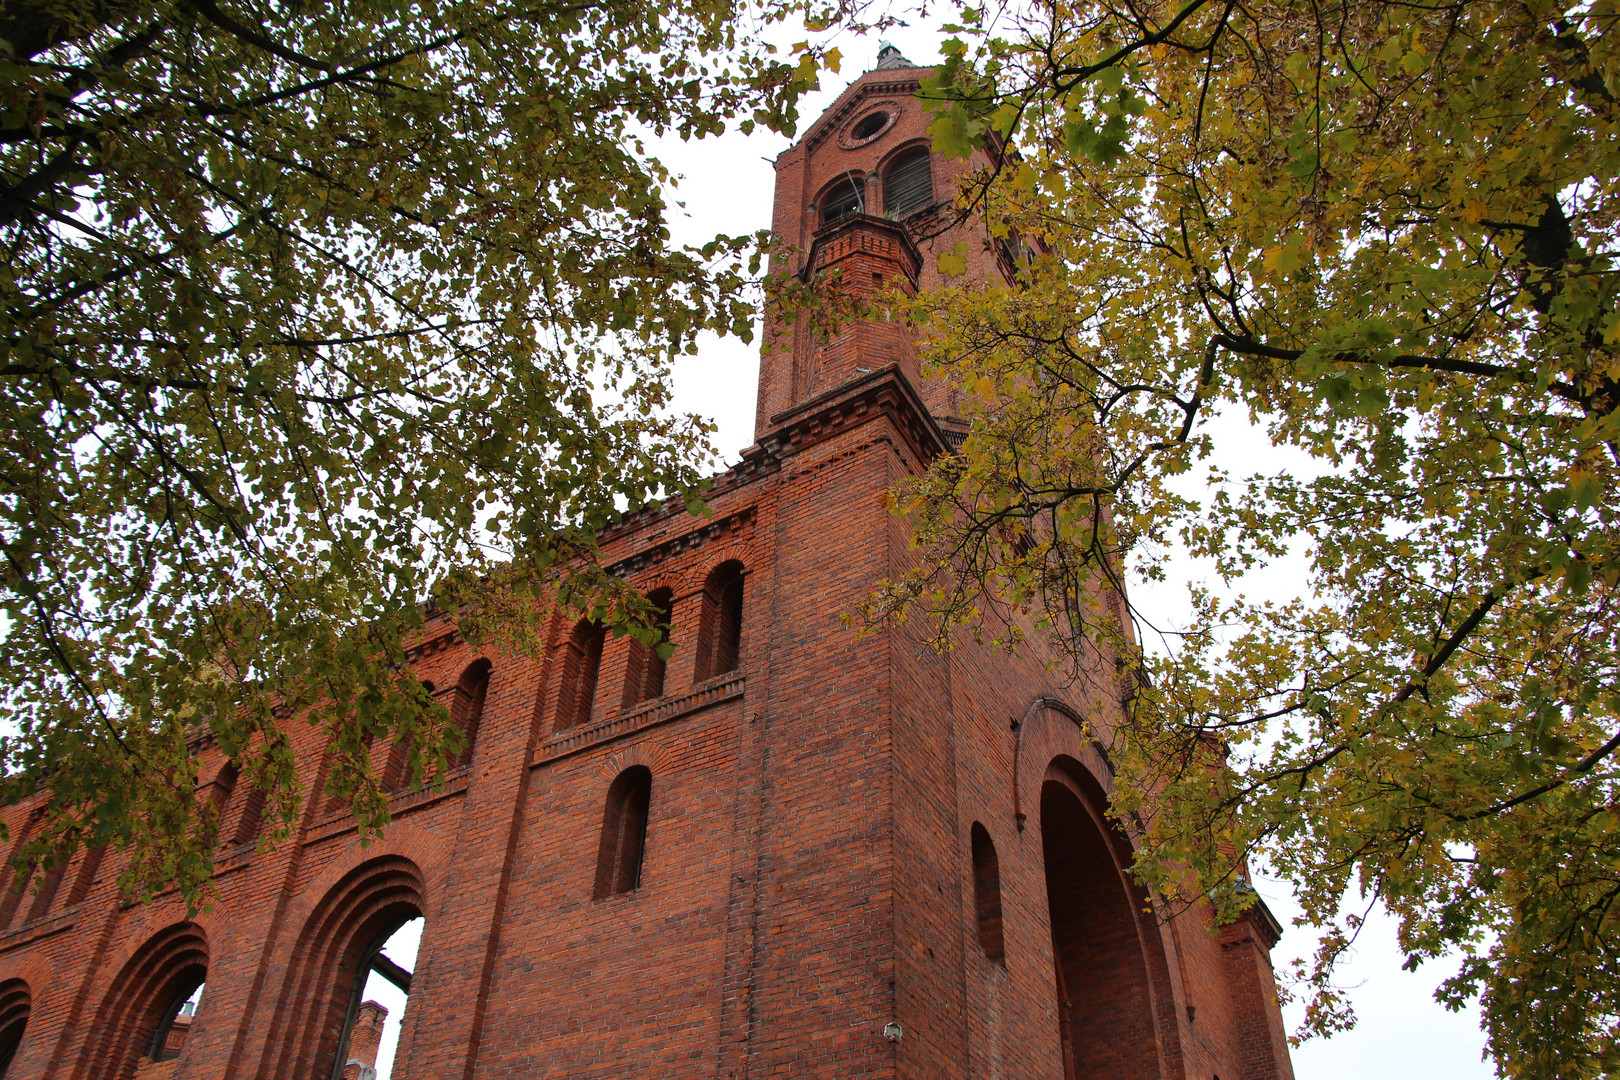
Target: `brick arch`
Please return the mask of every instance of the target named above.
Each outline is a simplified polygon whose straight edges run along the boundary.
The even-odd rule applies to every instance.
[[[650,595],[660,589],[669,589],[674,596],[679,597],[687,587],[687,582],[690,576],[666,565],[661,567],[634,583],[634,587],[643,595]]]
[[[842,172],[822,186],[811,202],[815,209],[817,225],[824,225],[826,221],[824,208],[832,197],[841,191],[853,189],[864,202],[866,182],[868,173],[861,170],[851,170]]]
[[[164,928],[143,942],[122,966],[97,1011],[75,1075],[82,1080],[128,1080],[135,1075],[138,1063],[146,1055],[162,1021],[180,994],[193,988],[206,977],[210,952],[203,927],[186,920]],[[198,1014],[206,1015],[206,1005]]]
[[[1108,814],[1108,794],[1100,775],[1076,756],[1058,753],[1041,773],[1036,830],[1041,839],[1053,943],[1054,971],[1066,1076],[1115,1075],[1180,1080],[1183,1068],[1175,990],[1180,970],[1172,971],[1173,948],[1167,949],[1163,924],[1154,915],[1154,900],[1127,872],[1135,853],[1132,841]]]
[[[27,986],[41,988],[47,998],[55,980],[56,968],[46,957],[36,953],[13,954],[0,959],[0,983],[11,982],[21,982]]]
[[[1087,721],[1079,712],[1056,696],[1044,695],[1033,699],[1014,726],[1011,810],[1019,832],[1025,831],[1030,808],[1038,804],[1040,786],[1044,779],[1044,765],[1062,754],[1074,758],[1103,792],[1104,800],[1113,793],[1113,768],[1104,746],[1087,732]]]
[[[264,1075],[325,1076],[339,1047],[353,984],[376,939],[407,919],[428,914],[428,882],[421,868],[407,856],[368,849],[364,859],[353,866],[332,868],[322,881],[341,869],[341,876],[319,895],[294,944],[260,1072]]]
[[[599,772],[605,783],[610,783],[627,769],[639,765],[646,767],[656,779],[669,776],[673,769],[669,751],[658,742],[651,740],[643,740],[630,745],[604,758],[599,766]]]
[[[880,176],[886,175],[890,167],[902,158],[918,151],[931,152],[932,146],[931,139],[923,135],[906,141],[885,152],[873,169],[873,173]]]
[[[734,560],[742,563],[744,580],[756,573],[759,561],[757,540],[727,539],[701,549],[702,558],[688,565],[677,579],[673,574],[670,581],[677,598],[690,596],[701,592],[709,575],[723,563]]]
[[[310,921],[325,897],[358,868],[378,858],[397,856],[417,868],[429,901],[435,900],[448,871],[449,853],[440,839],[433,832],[396,822],[390,825],[367,846],[362,846],[357,838],[352,837],[343,849],[310,884],[298,889],[298,898],[287,918],[288,925],[303,925]]]

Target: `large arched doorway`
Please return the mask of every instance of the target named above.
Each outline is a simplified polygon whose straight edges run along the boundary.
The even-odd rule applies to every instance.
[[[1142,926],[1105,818],[1100,814],[1100,792],[1093,795],[1070,773],[1055,765],[1043,782],[1040,807],[1044,862],[1053,941],[1054,971],[1065,1080],[1089,1077],[1162,1075],[1147,951],[1143,936],[1153,928]]]

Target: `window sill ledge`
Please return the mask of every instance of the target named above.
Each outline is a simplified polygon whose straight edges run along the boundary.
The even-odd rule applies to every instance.
[[[635,709],[591,726],[572,728],[552,735],[539,747],[531,761],[531,766],[548,763],[581,751],[691,714],[714,705],[740,698],[744,695],[746,678],[741,671],[732,671],[699,684],[685,695],[658,699],[638,705]]]

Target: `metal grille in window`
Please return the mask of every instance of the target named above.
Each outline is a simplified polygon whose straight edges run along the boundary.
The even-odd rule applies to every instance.
[[[862,193],[853,182],[845,182],[838,187],[824,200],[821,211],[821,220],[823,224],[831,223],[852,213],[864,212]]]
[[[928,153],[919,153],[898,163],[888,171],[884,181],[884,207],[890,217],[898,219],[903,218],[932,204],[934,198],[932,189],[930,160]]]

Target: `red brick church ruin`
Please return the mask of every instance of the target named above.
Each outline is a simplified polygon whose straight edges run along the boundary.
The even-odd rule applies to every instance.
[[[863,320],[826,339],[776,319],[762,364],[755,444],[715,484],[707,520],[668,506],[627,517],[604,536],[609,561],[668,612],[672,659],[557,616],[553,645],[539,662],[470,649],[447,621],[431,626],[410,657],[471,738],[470,752],[442,788],[393,794],[385,837],[363,848],[349,812],[313,796],[291,841],[256,853],[261,801],[214,745],[201,745],[206,793],[224,809],[215,908],[190,918],[175,897],[126,906],[115,886],[120,854],[92,852],[0,897],[0,1074],[9,1080],[368,1078],[385,1021],[398,1031],[395,1078],[784,1078],[1273,1080],[1292,1077],[1268,956],[1279,930],[1264,909],[1214,930],[1199,911],[1166,920],[1126,873],[1132,841],[1105,816],[1110,764],[1079,723],[1118,705],[1078,699],[1035,658],[1010,659],[969,644],[938,656],[904,626],[856,638],[838,616],[913,557],[882,493],[952,445],[962,430],[947,386],[923,376],[903,325]],[[841,268],[843,286],[858,291],[934,284],[937,253],[968,239],[970,281],[1010,276],[1014,254],[971,225],[938,230],[962,164],[930,154],[916,68],[890,49],[778,161],[773,229],[795,251],[793,271]],[[323,791],[328,758],[318,730],[294,725],[305,790]],[[381,946],[413,919],[424,927],[412,971]],[[409,995],[404,1012],[368,1000],[376,978]],[[14,846],[29,834],[32,804],[6,809]],[[385,746],[373,766],[399,782]]]

